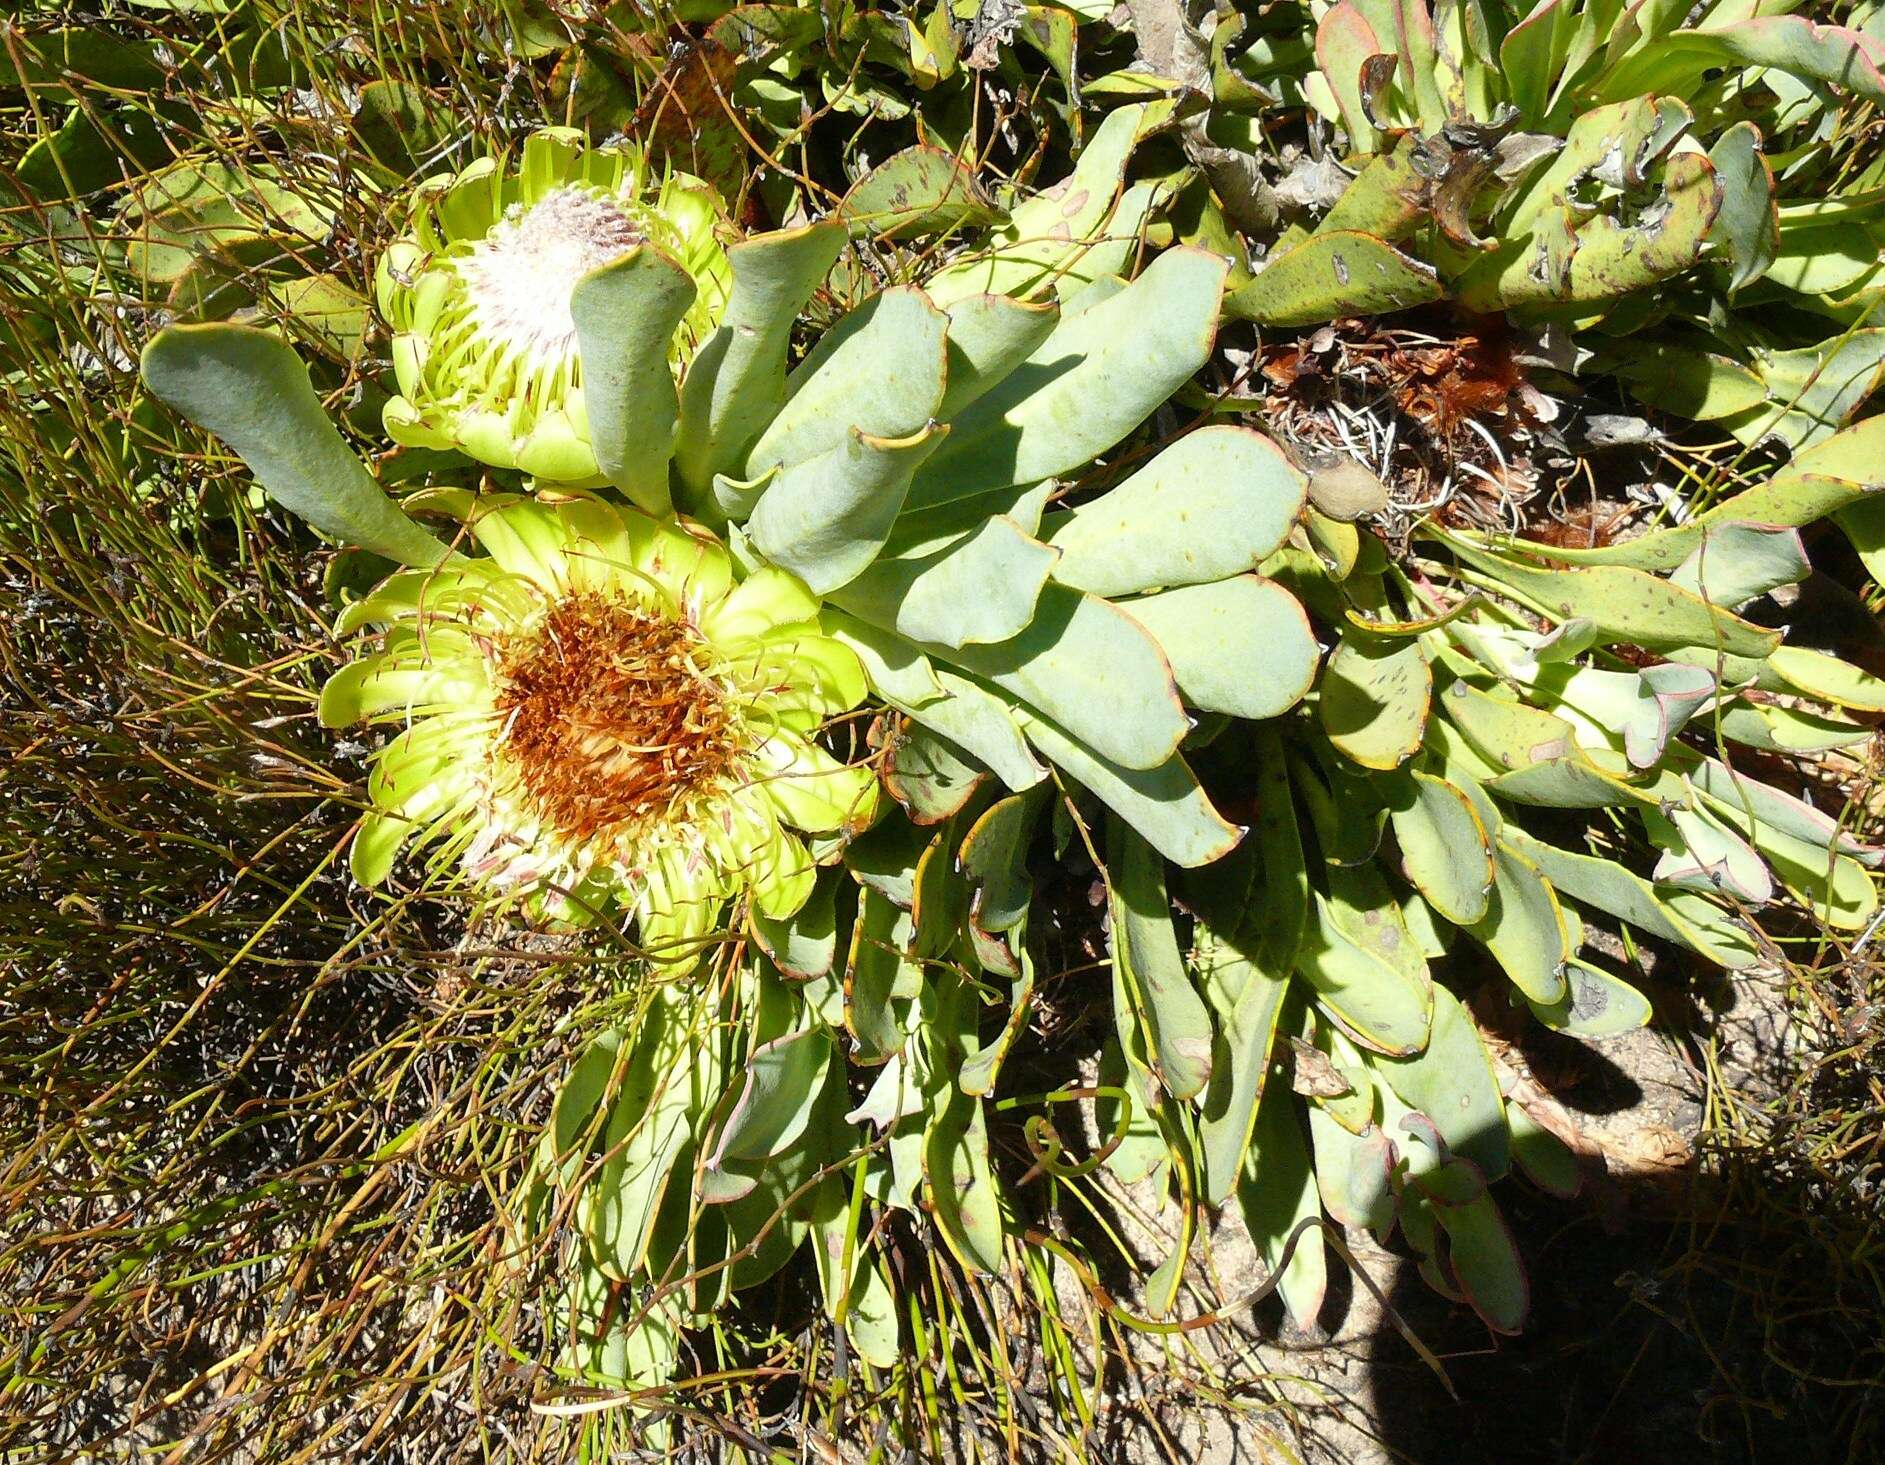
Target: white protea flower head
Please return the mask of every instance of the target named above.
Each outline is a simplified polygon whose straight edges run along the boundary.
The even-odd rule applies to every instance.
[[[674,337],[670,355],[678,368],[710,330],[725,305],[731,274],[718,232],[723,222],[718,197],[709,185],[689,174],[654,170],[642,154],[628,145],[590,149],[575,129],[550,128],[527,139],[516,171],[487,156],[458,173],[419,185],[410,234],[384,251],[376,271],[377,304],[393,332],[392,355],[400,392],[384,407],[384,427],[400,444],[457,449],[492,466],[519,469],[545,482],[594,486],[603,482],[590,444],[572,292],[581,277],[645,243],[659,249],[689,271],[698,294]]]
[[[351,847],[352,872],[365,885],[381,882],[406,841],[440,842],[438,861],[494,892],[524,896],[541,916],[568,920],[613,903],[637,922],[641,943],[655,958],[690,965],[730,903],[746,893],[757,913],[781,920],[800,909],[815,882],[814,859],[796,832],[830,835],[872,817],[878,785],[871,767],[841,763],[815,741],[822,724],[862,701],[867,681],[854,653],[821,632],[817,600],[794,575],[766,567],[740,580],[723,544],[684,525],[578,495],[560,503],[444,490],[422,498],[459,516],[486,555],[393,574],[341,616],[341,633],[379,626],[380,645],[333,675],[322,692],[320,717],[330,727],[365,721],[404,728],[377,754],[368,785],[372,806]]]

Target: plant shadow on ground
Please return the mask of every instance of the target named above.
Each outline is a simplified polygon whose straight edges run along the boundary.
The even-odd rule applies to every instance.
[[[1548,1037],[1526,1053],[1579,1123],[1605,1150],[1609,1171],[1566,1202],[1513,1182],[1500,1197],[1531,1272],[1532,1311],[1523,1335],[1495,1338],[1471,1312],[1432,1293],[1408,1263],[1391,1264],[1388,1302],[1445,1363],[1457,1402],[1392,1330],[1372,1320],[1350,1341],[1354,1289],[1333,1299],[1322,1320],[1366,1381],[1349,1397],[1359,1416],[1338,1421],[1321,1458],[1571,1465],[1610,1460],[1737,1462],[1876,1460],[1885,1434],[1885,1353],[1879,1330],[1885,1283],[1871,1258],[1885,1224],[1874,1177],[1880,1147],[1876,1016],[1865,1031],[1795,1033],[1773,1041],[1789,1020],[1778,993],[1744,992],[1729,1012],[1705,1016],[1666,983],[1659,993],[1659,1024],[1613,1050]],[[1861,960],[1827,974],[1795,971],[1797,982],[1869,982],[1876,1001],[1878,973]],[[1372,1439],[1360,1445],[1346,1428],[1361,1421]]]
[[[1174,1350],[1159,1338],[1123,1330],[1109,1339],[1109,1404],[1088,1441],[1094,1459],[1224,1462],[1299,1458],[1327,1465],[1692,1461],[1723,1465],[1793,1459],[1856,1461],[1878,1458],[1885,1411],[1885,1279],[1872,1259],[1885,1225],[1875,1176],[1880,1156],[1879,967],[1836,951],[1784,964],[1786,973],[1725,978],[1666,951],[1647,953],[1654,1026],[1591,1044],[1528,1025],[1513,1046],[1527,1073],[1564,1105],[1588,1145],[1585,1188],[1572,1200],[1548,1196],[1515,1177],[1496,1192],[1530,1271],[1532,1312],[1521,1336],[1495,1337],[1472,1312],[1429,1289],[1394,1237],[1385,1251],[1351,1232],[1358,1262],[1392,1310],[1444,1364],[1455,1398],[1385,1317],[1379,1299],[1331,1254],[1329,1294],[1314,1335],[1294,1330],[1275,1296],[1240,1314],[1233,1305],[1266,1276],[1230,1206],[1211,1235],[1209,1275],[1176,1313],[1193,1317],[1210,1301],[1231,1312]],[[1122,1221],[1130,1256],[1071,1205],[1058,1217],[1089,1259],[1104,1297],[1133,1305],[1171,1237]],[[1060,1000],[1072,1023],[1044,1058],[1064,1070],[1070,1052],[1087,1048],[1075,975]],[[1097,1303],[1100,1292],[1062,1285],[1063,1309]],[[1147,1190],[1130,1188],[1124,1209],[1158,1206]]]

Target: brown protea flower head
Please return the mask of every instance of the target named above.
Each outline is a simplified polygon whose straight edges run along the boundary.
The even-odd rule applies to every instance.
[[[746,894],[761,914],[782,919],[804,904],[815,876],[814,860],[796,831],[827,835],[871,814],[876,787],[871,768],[840,763],[814,740],[824,722],[861,702],[867,686],[855,654],[821,632],[817,600],[792,574],[768,567],[739,580],[724,545],[681,524],[582,497],[552,505],[521,497],[477,497],[453,491],[427,497],[461,515],[487,556],[396,573],[345,613],[342,630],[379,625],[380,645],[333,676],[322,694],[325,723],[387,722],[403,729],[378,753],[369,786],[374,807],[353,843],[352,870],[364,884],[381,882],[407,840],[440,843],[440,860],[495,891],[525,894],[544,915],[569,918],[614,902],[631,914],[651,955],[690,962],[730,901]]]

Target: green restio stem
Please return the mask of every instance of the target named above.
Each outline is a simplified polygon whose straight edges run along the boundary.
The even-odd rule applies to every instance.
[[[143,351],[139,371],[146,386],[163,402],[222,440],[245,461],[269,496],[326,535],[412,567],[436,566],[454,553],[402,513],[343,440],[322,407],[305,366],[289,345],[273,334],[240,324],[214,323],[166,327]]]

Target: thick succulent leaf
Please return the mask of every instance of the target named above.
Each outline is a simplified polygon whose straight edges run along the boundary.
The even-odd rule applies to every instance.
[[[1595,177],[1619,189],[1641,189],[1651,181],[1656,163],[1665,157],[1691,127],[1694,117],[1685,103],[1675,97],[1638,95],[1620,103],[1582,110],[1565,130],[1563,141],[1545,168],[1524,180],[1497,222],[1502,235],[1516,242],[1528,234],[1536,221],[1577,194],[1584,180]],[[1485,258],[1497,260],[1503,257],[1496,253]]]
[[[1006,226],[994,232],[982,250],[932,275],[924,286],[939,304],[950,305],[969,296],[987,294],[1023,298],[1069,274],[1090,278],[1081,261],[1098,234],[1124,228],[1125,221],[1112,217],[1129,157],[1144,129],[1170,108],[1136,103],[1111,111],[1085,144],[1071,176],[1015,207]]]
[[[1005,643],[1025,634],[1036,620],[1040,597],[1058,555],[1006,516],[994,516],[962,536],[905,550],[893,549],[833,594],[834,601],[851,615],[903,637],[952,651],[974,643]]]
[[[1522,1261],[1508,1225],[1489,1196],[1482,1194],[1463,1205],[1434,1204],[1433,1213],[1449,1239],[1448,1262],[1463,1295],[1490,1329],[1510,1335],[1520,1332],[1529,1313],[1530,1291]]]
[[[450,551],[401,512],[345,443],[321,406],[304,364],[281,338],[251,327],[218,323],[168,327],[144,348],[139,370],[146,385],[159,399],[226,442],[246,463],[272,499],[323,533],[396,562],[422,568],[448,559]]]
[[[1014,710],[1029,739],[1041,752],[1125,820],[1165,858],[1182,867],[1196,867],[1221,857],[1237,846],[1245,831],[1227,822],[1212,805],[1182,755],[1174,754],[1156,769],[1134,770],[1112,763],[1056,725],[1022,706]]]
[[[865,1064],[879,1064],[902,1050],[907,1037],[896,1004],[907,1001],[921,980],[921,969],[907,961],[904,954],[914,930],[909,913],[897,909],[891,898],[869,883],[861,893],[844,983],[844,1023],[857,1045],[852,1059]]]
[[[1027,848],[1040,809],[1040,798],[1017,794],[995,802],[977,818],[964,838],[959,853],[961,870],[975,888],[968,917],[982,932],[1007,932],[1017,927],[1026,916],[1033,886],[1027,870]]]
[[[1568,201],[1555,202],[1532,222],[1532,233],[1471,265],[1456,284],[1459,297],[1469,308],[1480,311],[1554,303],[1597,303],[1649,287],[1692,266],[1699,257],[1720,208],[1723,191],[1708,160],[1698,153],[1680,153],[1671,158],[1660,181],[1659,207],[1628,224],[1607,213],[1590,214]]]
[[[698,1208],[672,1215],[675,1254],[656,1271],[651,1253],[649,1272],[671,1279],[683,1273],[690,1264],[679,1246],[686,1242],[695,1258],[732,1261],[723,1281],[728,1293],[754,1286],[773,1275],[792,1258],[808,1233],[811,1207],[806,1198],[793,1199],[795,1192],[809,1185],[820,1163],[849,1144],[849,1137],[834,1125],[842,1090],[831,1076],[815,1101],[806,1139],[767,1161],[743,1165],[757,1181],[746,1195],[704,1211]],[[717,1218],[726,1226],[724,1246],[714,1247],[709,1229]],[[716,1303],[696,1284],[695,1307],[711,1308]]]
[[[1433,986],[1412,974],[1403,962],[1393,960],[1354,939],[1326,896],[1317,892],[1298,959],[1298,971],[1316,992],[1318,1003],[1350,1037],[1367,1048],[1392,1055],[1417,1052],[1428,1041]]]
[[[760,1160],[782,1153],[804,1134],[833,1053],[829,1032],[814,1026],[761,1045],[749,1057],[740,1094],[721,1129],[718,1141],[706,1163],[709,1170],[722,1169],[732,1161]]]
[[[1657,885],[1729,895],[1748,905],[1763,905],[1774,897],[1773,879],[1754,848],[1700,810],[1671,805],[1666,814],[1646,809],[1643,816],[1650,839],[1664,851],[1651,874]]]
[[[907,819],[885,818],[845,844],[842,851],[843,864],[859,883],[877,891],[906,912],[914,903],[914,885],[917,863],[935,835],[933,830],[916,825]],[[890,918],[873,916],[880,925]],[[883,942],[888,942],[888,935],[880,931]]]
[[[1864,844],[1836,819],[1797,797],[1735,771],[1715,758],[1701,757],[1685,770],[1691,783],[1715,808],[1731,809],[1744,820],[1751,813],[1754,819],[1803,843],[1829,849],[1876,866],[1885,856],[1885,850]]]
[[[717,1096],[713,1042],[701,1042],[690,1027],[697,1016],[682,1001],[658,996],[647,1007],[642,1030],[618,1091],[601,1142],[606,1158],[584,1198],[587,1206],[585,1229],[593,1254],[606,1272],[621,1281],[632,1276],[647,1252],[657,1213],[675,1164],[688,1138],[688,1117]]]
[[[1430,986],[1429,972],[1418,941],[1406,926],[1403,912],[1377,865],[1366,863],[1343,863],[1352,857],[1327,839],[1321,839],[1322,853],[1332,866],[1327,873],[1327,910],[1339,930],[1355,945],[1399,970],[1409,982],[1423,990]],[[1377,828],[1370,809],[1356,808],[1353,818],[1366,829]],[[1337,785],[1336,796],[1345,811],[1355,802],[1351,792]]]
[[[1806,840],[1757,820],[1750,821],[1744,807],[1731,800],[1710,800],[1710,807],[1721,822],[1749,839],[1785,887],[1824,923],[1842,930],[1862,930],[1879,908],[1879,896],[1874,879],[1858,860],[1830,849],[1823,843]]]
[[[1651,665],[1634,674],[1561,664],[1540,668],[1533,687],[1561,712],[1579,717],[1590,730],[1592,747],[1601,747],[1596,738],[1613,746],[1619,733],[1629,762],[1635,769],[1653,768],[1663,757],[1670,742],[1698,712],[1713,701],[1717,692],[1715,677],[1704,667],[1672,662]]]
[[[651,245],[642,245],[578,280],[569,299],[582,354],[583,399],[596,461],[604,476],[642,510],[660,516],[673,508],[668,480],[679,402],[668,358],[673,333],[694,300],[697,289],[685,268]]]
[[[13,33],[0,78],[7,88],[68,87],[75,81],[123,92],[148,92],[163,89],[175,66],[170,43],[158,38],[125,40],[90,24]],[[61,12],[50,12],[55,20]]]
[[[1613,372],[1642,402],[1697,421],[1712,421],[1743,412],[1766,401],[1767,386],[1758,372],[1741,362],[1717,352],[1696,349],[1679,343],[1633,340],[1617,352]]]
[[[1652,650],[1690,646],[1714,648],[1729,656],[1765,658],[1779,643],[1781,633],[1750,623],[1663,578],[1619,565],[1601,565],[1554,571],[1526,564],[1511,556],[1488,552],[1475,542],[1448,534],[1445,541],[1463,560],[1491,576],[1558,621],[1588,620],[1606,642],[1632,643]]]
[[[967,914],[972,891],[956,866],[957,832],[952,824],[936,832],[918,860],[913,883],[911,955],[918,959],[942,958],[957,945]]]
[[[1733,608],[1781,587],[1801,582],[1812,570],[1798,531],[1787,527],[1753,524],[1732,520],[1713,525],[1693,554],[1671,573],[1668,582],[1699,594],[1715,604]]]
[[[1401,854],[1401,869],[1408,880],[1444,918],[1457,925],[1471,925],[1485,917],[1494,876],[1490,838],[1468,796],[1450,782],[1413,769],[1407,779],[1391,785],[1390,817]]]
[[[610,1314],[615,1294],[598,1270],[583,1266],[580,1273],[593,1279],[592,1300],[585,1303],[585,1325],[572,1332],[571,1351],[587,1369],[586,1379],[594,1385],[616,1391],[633,1391],[662,1387],[673,1381],[679,1357],[682,1323],[681,1309],[668,1299],[632,1309],[628,1317]],[[641,1425],[651,1443],[666,1435],[666,1421],[656,1416]]]
[[[951,1086],[945,1089],[940,1112],[933,1115],[924,1137],[922,1160],[927,1191],[938,1228],[960,1262],[973,1270],[991,1274],[1002,1269],[1003,1245],[1000,1201],[989,1160],[983,1102]]]
[[[1144,236],[1156,213],[1170,199],[1169,181],[1153,179],[1126,187],[1101,233],[1093,237],[1077,260],[1054,281],[1055,294],[1068,309],[1096,285],[1134,271],[1146,247]]]
[[[1046,776],[1046,767],[1033,755],[1010,702],[974,682],[941,668],[936,674],[945,695],[912,710],[909,716],[974,754],[1011,790],[1017,791],[1034,786]]]
[[[750,480],[779,465],[789,466],[837,447],[855,430],[879,439],[904,440],[927,428],[942,400],[946,363],[945,336],[948,319],[919,292],[899,286],[876,294],[829,329],[786,382],[787,401],[761,436],[747,460],[743,476]]]
[[[1271,731],[1258,742],[1259,812],[1256,838],[1221,860],[1191,874],[1183,891],[1196,916],[1195,958],[1203,994],[1217,1020],[1211,1077],[1199,1101],[1200,1188],[1208,1204],[1223,1205],[1234,1189],[1252,1137],[1275,1036],[1308,907],[1307,875],[1283,757]]]
[[[1790,755],[1811,754],[1855,745],[1870,738],[1874,730],[1861,724],[1772,703],[1737,700],[1722,707],[1719,726],[1724,737],[1760,750]]]
[[[1364,93],[1364,72],[1374,57],[1390,53],[1388,45],[1384,45],[1362,10],[1350,0],[1340,0],[1322,17],[1315,31],[1315,54],[1318,67],[1339,108],[1340,117],[1353,149],[1362,155],[1380,152],[1380,138]]]
[[[1168,1094],[1183,1101],[1200,1093],[1211,1074],[1213,1029],[1210,1014],[1192,982],[1176,942],[1160,855],[1125,823],[1116,819],[1109,830],[1107,883],[1110,897],[1112,957],[1122,986],[1132,1000],[1136,1017],[1147,1029],[1147,1057],[1151,1071]]]
[[[935,825],[959,812],[988,777],[988,772],[973,762],[967,754],[928,728],[912,721],[892,729],[885,742],[880,774],[886,790],[903,808],[914,824]]]
[[[1692,755],[1682,764],[1687,780],[1716,811],[1730,811],[1741,821],[1750,815],[1761,823],[1806,845],[1816,845],[1875,866],[1885,855],[1885,850],[1862,843],[1833,817],[1799,799],[1712,759]]]
[[[1379,315],[1430,303],[1446,294],[1435,268],[1371,234],[1352,230],[1320,232],[1284,251],[1261,269],[1251,281],[1232,292],[1225,301],[1226,315],[1268,326],[1299,326],[1355,315]]]
[[[905,439],[876,439],[854,428],[839,445],[784,469],[764,488],[746,526],[750,540],[768,560],[792,571],[816,593],[826,594],[853,581],[868,568],[882,550],[901,509],[913,474],[944,438],[947,430],[931,424]]]
[[[899,1322],[894,1295],[881,1267],[864,1241],[869,1231],[847,1200],[846,1189],[833,1177],[822,1184],[812,1219],[812,1248],[829,1317],[844,1330],[846,1340],[873,1368],[893,1368],[901,1355]]]
[[[804,979],[827,975],[832,971],[836,955],[836,880],[828,875],[819,879],[806,903],[791,917],[777,921],[754,909],[749,919],[759,946],[784,975]]]
[[[1565,967],[1571,955],[1569,930],[1552,884],[1531,859],[1498,840],[1493,849],[1495,886],[1485,918],[1471,928],[1520,991],[1532,1001],[1549,1004],[1558,1000],[1565,991]]]
[[[1286,1075],[1271,1074],[1260,1103],[1254,1135],[1238,1185],[1240,1205],[1249,1235],[1273,1274],[1291,1235],[1305,1221],[1322,1215],[1312,1162]],[[1312,1227],[1301,1237],[1277,1288],[1297,1329],[1313,1329],[1327,1291],[1327,1260],[1322,1235]]]
[[[937,416],[948,422],[1019,366],[1049,337],[1060,319],[1060,307],[1052,302],[1026,303],[1003,295],[970,295],[949,306],[947,385]]]
[[[1722,419],[1722,423],[1738,440],[1753,446],[1773,434],[1795,451],[1826,441],[1844,427],[1855,411],[1885,383],[1885,327],[1871,327],[1844,334],[1828,344],[1786,351],[1756,352],[1756,365],[1767,387],[1768,403]]]
[[[1417,951],[1428,961],[1436,961],[1448,955],[1452,948],[1455,931],[1416,890],[1408,890],[1399,901],[1403,923],[1413,940]]]
[[[1152,636],[1126,612],[1100,599],[1050,583],[1042,591],[1032,620],[1020,635],[999,644],[922,648],[935,659],[950,661],[1041,712],[1100,755],[1124,767],[1150,770],[1165,765],[1190,727],[1165,656]]]
[[[1571,0],[1546,0],[1509,29],[1499,47],[1499,69],[1524,122],[1534,125],[1543,120],[1550,101],[1553,83],[1563,69],[1571,44],[1572,28],[1575,22]]]
[[[122,253],[131,273],[147,283],[173,285],[175,303],[189,303],[195,276],[224,274],[227,260],[243,259],[279,267],[328,234],[333,223],[333,210],[281,185],[267,165],[241,169],[219,162],[182,160],[138,177],[118,221]]]
[[[1431,1034],[1427,1046],[1419,1053],[1399,1058],[1378,1057],[1368,1060],[1408,1105],[1428,1115],[1452,1151],[1475,1162],[1489,1181],[1503,1175],[1508,1167],[1509,1139],[1501,1094],[1490,1056],[1471,1015],[1451,992],[1436,984]]]
[[[862,177],[847,192],[838,209],[852,236],[900,239],[972,225],[979,226],[997,222],[1001,214],[977,182],[974,170],[953,154],[932,145],[920,144],[897,152]]]
[[[1554,888],[1615,919],[1619,919],[1651,935],[1684,945],[1726,968],[1741,969],[1756,963],[1760,955],[1747,935],[1699,897],[1684,902],[1675,895],[1660,895],[1647,881],[1611,859],[1562,849],[1536,840],[1515,827],[1507,827],[1503,841],[1536,864]]]
[[[1724,130],[1708,153],[1723,191],[1723,201],[1710,232],[1710,241],[1728,260],[1730,293],[1738,291],[1765,274],[1780,252],[1780,235],[1773,172],[1762,152],[1761,132],[1752,122],[1742,121]]]
[[[1855,502],[1837,512],[1835,517],[1870,574],[1878,581],[1885,577],[1885,498],[1875,496]],[[1885,415],[1858,425],[1863,428],[1874,422],[1885,423]]]
[[[1693,89],[1711,71],[1725,67],[1771,67],[1803,79],[1827,83],[1875,102],[1885,102],[1885,42],[1845,26],[1818,24],[1796,15],[1768,15],[1750,19],[1671,31],[1609,71],[1594,94],[1599,101],[1654,91],[1682,93]]]
[[[1554,759],[1573,757],[1577,754],[1575,731],[1569,722],[1542,709],[1483,692],[1462,680],[1451,683],[1439,702],[1447,721],[1460,731],[1467,743],[1492,768],[1511,770]]]
[[[1321,651],[1302,606],[1278,583],[1253,575],[1241,575],[1214,583],[1188,586],[1130,600],[1121,607],[1149,631],[1167,655],[1180,691],[1191,707],[1256,720],[1280,715],[1301,700],[1312,684]]]
[[[1769,691],[1802,693],[1824,703],[1865,712],[1885,711],[1885,679],[1839,658],[1806,646],[1782,646],[1776,649],[1758,669],[1758,686]]]
[[[599,1034],[570,1068],[553,1104],[550,1123],[545,1127],[538,1149],[538,1165],[547,1172],[560,1164],[565,1182],[574,1178],[585,1158],[577,1143],[588,1136],[596,1111],[612,1093],[621,1076],[625,1035],[621,1029],[612,1029]]]
[[[1160,255],[1136,281],[1108,299],[1064,318],[1027,360],[953,419],[950,439],[919,473],[908,500],[913,508],[929,507],[1008,485],[1033,483],[1085,466],[1136,428],[1204,363],[1212,346],[1227,262],[1206,251],[1183,246]]]
[[[894,707],[980,759],[1013,791],[1032,786],[1044,777],[1047,769],[1034,757],[1010,710],[1011,703],[948,671],[934,667],[925,655],[897,636],[836,610],[826,609],[824,623],[831,634],[858,654],[874,689]]]
[[[1765,277],[1774,285],[1808,295],[1840,295],[1879,271],[1879,247],[1871,231],[1860,223],[1838,219],[1819,220],[1809,217],[1788,219],[1780,234],[1777,254]]]
[[[756,236],[731,246],[728,251],[732,285],[721,323],[695,353],[682,386],[674,460],[691,508],[702,507],[716,474],[732,470],[744,460],[746,450],[785,401],[785,362],[793,327],[800,311],[837,259],[846,241],[842,222],[829,220],[803,228]]]
[[[1426,202],[1430,181],[1417,171],[1415,159],[1421,141],[1415,133],[1404,134],[1392,147],[1370,159],[1316,226],[1315,234],[1358,232],[1391,244],[1403,239],[1432,214]]]
[[[1549,1194],[1566,1199],[1575,1196],[1581,1188],[1582,1178],[1577,1157],[1561,1138],[1538,1122],[1522,1104],[1508,1100],[1506,1111],[1512,1159],[1525,1176]]]
[[[1105,1159],[1106,1169],[1126,1185],[1137,1185],[1170,1166],[1171,1149],[1153,1114],[1153,1107],[1146,1090],[1148,1077],[1137,1057],[1127,1058],[1117,1037],[1108,1037],[1099,1055],[1098,1076],[1102,1090],[1094,1105],[1101,1133],[1118,1142]],[[1115,975],[1113,981],[1114,1013],[1126,1010]],[[1106,1093],[1105,1089],[1119,1090],[1120,1094]]]
[[[1387,1136],[1377,1125],[1365,1124],[1357,1131],[1339,1122],[1326,1103],[1317,1100],[1307,1107],[1318,1191],[1329,1216],[1342,1225],[1385,1233],[1392,1225],[1395,1214],[1395,1198],[1392,1185],[1395,1155]],[[1372,1108],[1372,1084],[1363,1104]]]
[[[1529,1002],[1534,1014],[1548,1026],[1589,1040],[1615,1036],[1646,1026],[1652,1015],[1650,1000],[1630,984],[1595,967],[1574,961],[1567,968],[1566,992],[1554,1003]]]
[[[1043,537],[1061,553],[1053,575],[1064,584],[1109,597],[1216,581],[1255,569],[1281,544],[1303,508],[1306,480],[1268,438],[1246,427],[1209,426],[1182,437],[1118,486],[1070,513],[1053,515],[1043,524]]]
[[[1007,517],[1031,536],[1039,537],[1046,502],[1057,485],[1052,480],[1033,485],[1006,487],[972,495],[934,508],[918,510],[906,508],[893,537],[892,552],[922,553],[977,530],[993,517]]]
[[[1345,756],[1364,767],[1385,770],[1396,768],[1420,747],[1432,702],[1433,678],[1426,656],[1417,640],[1378,637],[1350,627],[1332,655],[1322,679],[1318,711],[1323,731]]]
[[[1310,743],[1307,757],[1293,755],[1288,761],[1297,794],[1310,818],[1322,860],[1329,865],[1358,868],[1369,866],[1378,850],[1387,806],[1379,780],[1356,772],[1346,761],[1333,755],[1326,744]],[[1383,890],[1377,885],[1355,895],[1355,904],[1370,905]]]

